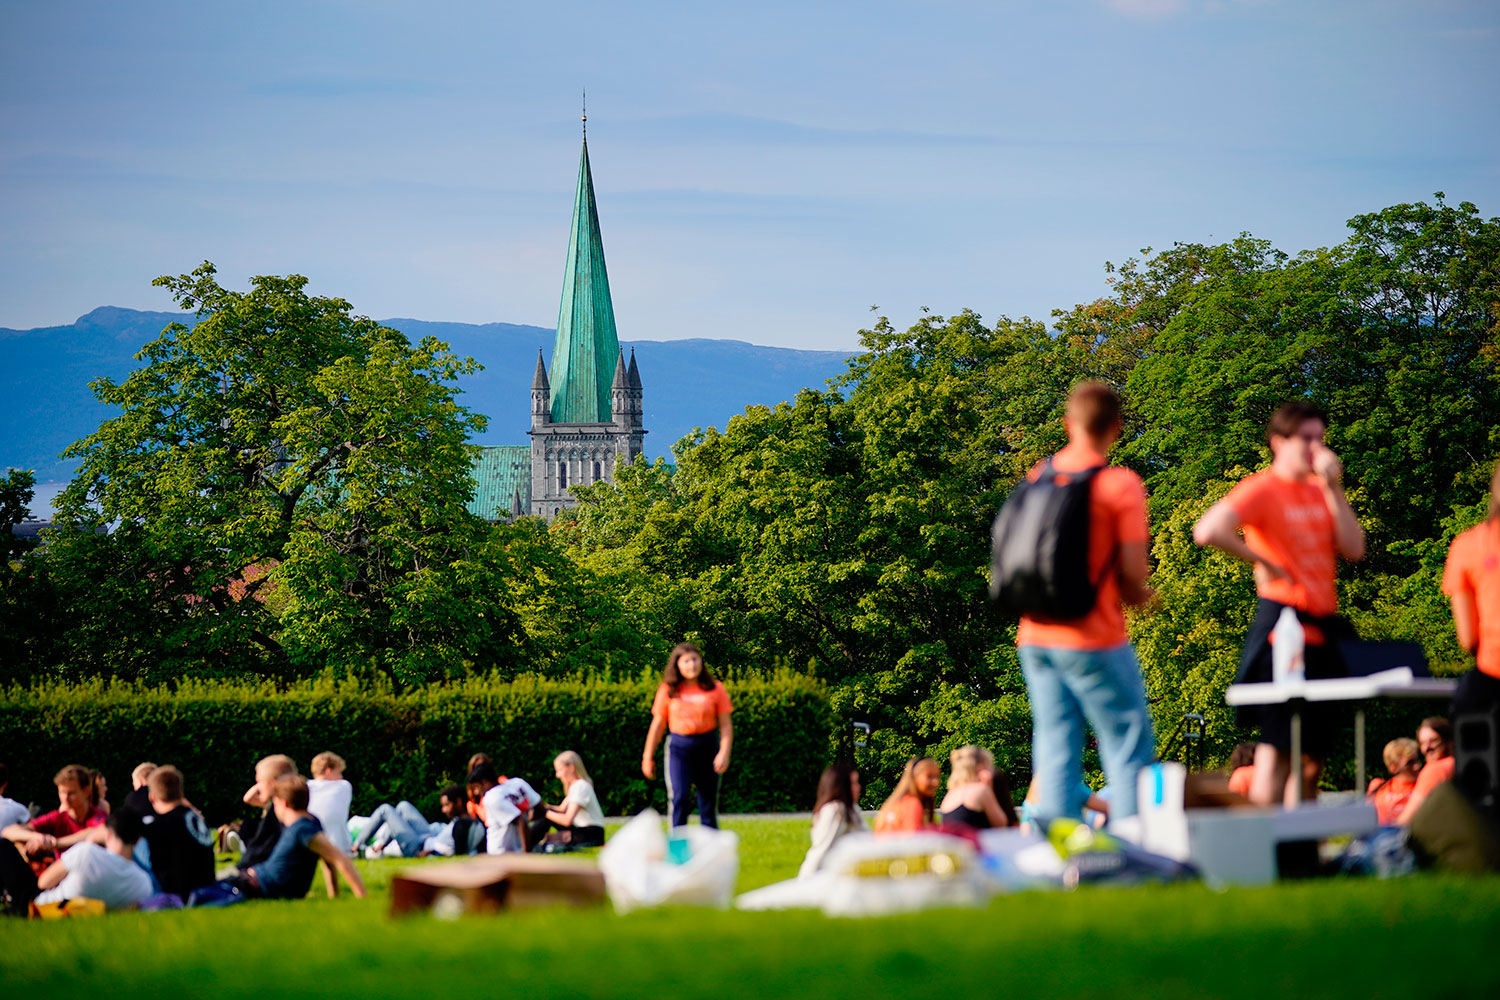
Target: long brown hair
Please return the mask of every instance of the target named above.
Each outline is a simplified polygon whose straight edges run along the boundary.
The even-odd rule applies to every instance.
[[[932,757],[918,756],[910,759],[905,766],[901,777],[891,794],[879,810],[883,813],[894,808],[899,801],[909,795],[917,797],[922,806],[924,818],[929,824],[934,820],[935,801],[933,797],[924,796],[916,789],[914,775],[916,769],[924,764],[931,764],[934,769],[940,770],[939,765]]]
[[[703,659],[700,649],[693,642],[683,642],[674,647],[670,653],[661,680],[669,687],[669,697],[676,697],[679,686],[683,681],[677,665],[680,658],[685,654],[692,653]],[[696,681],[702,691],[712,691],[716,683],[704,661]]]
[[[827,767],[822,774],[813,810],[814,817],[829,803],[838,803],[842,808],[847,822],[851,823],[855,822],[857,804],[853,796],[853,775],[858,771],[853,765],[846,762],[839,762]]]

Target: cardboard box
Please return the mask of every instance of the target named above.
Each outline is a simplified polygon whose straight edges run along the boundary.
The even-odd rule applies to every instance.
[[[411,912],[431,910],[438,916],[451,917],[469,913],[494,913],[507,908],[522,908],[563,903],[571,905],[598,905],[605,900],[604,878],[593,861],[523,854],[511,854],[451,861],[407,869],[392,879],[390,913],[395,916]]]

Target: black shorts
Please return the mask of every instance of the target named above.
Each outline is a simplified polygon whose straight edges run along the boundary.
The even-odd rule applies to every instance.
[[[1262,683],[1272,681],[1271,633],[1285,605],[1261,597],[1246,638],[1236,681],[1240,683]],[[1338,645],[1339,640],[1356,638],[1352,626],[1341,616],[1313,616],[1299,611],[1299,620],[1322,631],[1323,643],[1304,647],[1305,674],[1308,679],[1322,679],[1348,676]],[[1318,760],[1326,757],[1335,731],[1341,723],[1344,714],[1337,703],[1303,702],[1299,707],[1302,724],[1302,751]],[[1237,722],[1243,727],[1260,729],[1259,742],[1271,745],[1284,753],[1290,753],[1292,707],[1286,704],[1240,706],[1237,711]]]

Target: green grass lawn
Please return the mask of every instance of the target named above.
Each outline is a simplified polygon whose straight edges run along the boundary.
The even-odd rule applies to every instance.
[[[0,994],[17,997],[39,987],[118,997],[494,996],[521,990],[551,997],[889,996],[920,997],[990,996],[1299,997],[1485,998],[1500,995],[1500,963],[1489,949],[1500,942],[1500,878],[1464,879],[1425,875],[1393,881],[1332,879],[1221,893],[1194,886],[1020,894],[998,898],[985,910],[945,910],[868,920],[832,920],[810,912],[749,913],[672,909],[632,913],[556,908],[442,922],[426,917],[392,920],[386,916],[387,886],[403,861],[359,862],[372,898],[326,900],[318,883],[308,901],[253,903],[221,910],[119,915],[71,922],[0,921]],[[742,836],[741,891],[795,874],[806,842],[806,820],[744,820],[726,823]]]

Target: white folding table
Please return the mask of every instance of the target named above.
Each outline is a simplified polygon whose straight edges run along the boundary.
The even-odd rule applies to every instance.
[[[1452,697],[1458,681],[1448,678],[1416,677],[1410,667],[1402,666],[1362,676],[1322,679],[1300,679],[1280,682],[1232,684],[1226,689],[1225,700],[1229,706],[1287,704],[1292,707],[1291,732],[1291,759],[1293,767],[1300,769],[1302,741],[1300,704],[1304,702],[1363,702],[1377,697],[1443,699]],[[1363,793],[1366,781],[1365,746],[1365,713],[1362,703],[1355,712],[1356,790]],[[1294,782],[1295,802],[1301,799],[1301,781]]]

